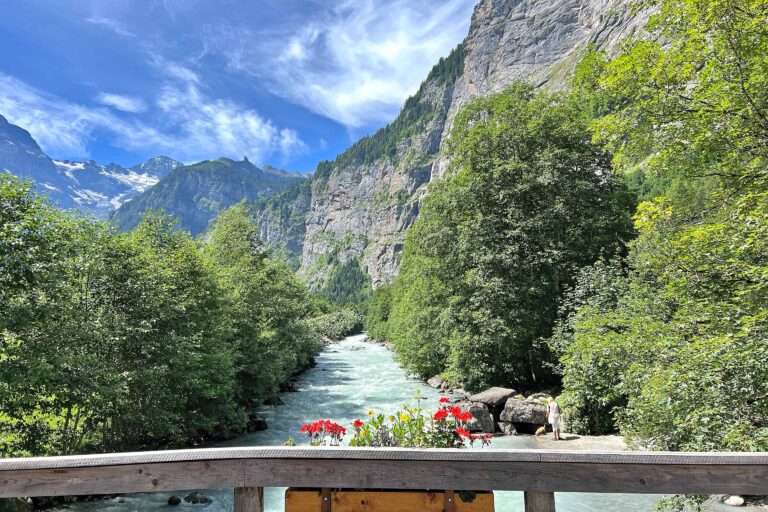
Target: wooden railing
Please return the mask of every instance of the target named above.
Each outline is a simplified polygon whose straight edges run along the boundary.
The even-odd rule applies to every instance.
[[[768,453],[708,453],[608,452],[484,449],[476,450],[321,447],[247,447],[14,459],[0,459],[0,498],[169,491],[195,489],[235,488],[234,512],[260,512],[263,508],[263,487],[284,487],[366,489],[505,490],[524,491],[527,512],[554,511],[554,492],[678,494],[768,494]]]

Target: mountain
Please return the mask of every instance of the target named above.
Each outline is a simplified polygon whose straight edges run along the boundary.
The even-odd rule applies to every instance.
[[[564,87],[568,74],[590,44],[610,52],[622,38],[635,32],[644,25],[645,13],[631,16],[625,0],[481,0],[475,9],[467,39],[434,67],[415,95],[407,100],[400,114],[392,124],[356,143],[332,162],[324,162],[319,165],[310,185],[254,204],[254,216],[261,224],[262,234],[270,244],[283,248],[295,248],[301,271],[317,291],[328,285],[348,262],[356,260],[371,279],[374,286],[390,282],[397,273],[406,231],[418,216],[420,201],[431,182],[445,171],[447,162],[439,156],[456,113],[474,97],[500,91],[517,80],[526,80],[552,91]]]
[[[301,174],[279,170],[269,166],[259,168],[247,160],[237,161],[226,158],[219,159],[176,168],[156,184],[114,211],[109,218],[123,230],[131,229],[137,225],[145,212],[161,210],[177,219],[180,227],[196,235],[206,230],[211,220],[223,210],[243,200],[254,201],[278,193],[293,184],[306,181]]]
[[[126,169],[117,164],[102,165],[90,160],[84,162],[60,161],[54,160],[44,153],[28,131],[9,122],[0,114],[0,172],[7,172],[35,182],[38,192],[46,195],[61,208],[67,209],[74,208],[102,219],[125,201],[149,188],[181,163],[166,157],[155,157],[142,164]]]

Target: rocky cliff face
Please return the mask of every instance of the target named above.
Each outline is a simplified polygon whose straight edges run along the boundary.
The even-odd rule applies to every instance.
[[[525,80],[549,89],[563,88],[570,70],[590,44],[610,51],[624,37],[633,33],[644,24],[644,15],[631,16],[625,0],[482,0],[476,7],[468,36],[462,45],[434,68],[416,96],[410,99],[395,122],[375,135],[357,143],[331,163],[321,163],[310,187],[292,207],[291,226],[278,212],[285,212],[286,206],[266,208],[258,205],[256,215],[262,222],[262,231],[269,243],[286,247],[301,247],[301,272],[318,289],[339,264],[358,257],[375,286],[390,282],[396,274],[406,231],[417,217],[421,200],[429,183],[444,172],[447,162],[438,155],[449,134],[452,120],[461,107],[479,95],[487,95],[501,90],[517,80]],[[297,229],[296,219],[303,217],[305,226]]]

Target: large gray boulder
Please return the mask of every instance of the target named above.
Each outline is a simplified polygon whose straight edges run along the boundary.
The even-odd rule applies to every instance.
[[[490,412],[488,406],[482,403],[472,402],[468,402],[464,401],[457,404],[463,411],[468,410],[472,413],[474,419],[467,424],[467,431],[474,432],[495,433],[495,424],[493,416]]]
[[[444,381],[442,377],[438,375],[436,375],[427,381],[427,385],[432,387],[436,389],[447,389],[450,387],[446,381]]]
[[[547,424],[547,410],[545,406],[534,402],[524,401],[514,398],[509,398],[500,416],[500,421],[508,422],[514,424],[519,431],[518,425],[522,424],[535,425],[541,426]]]
[[[498,430],[504,435],[517,435],[517,431],[512,423],[502,421],[498,421]]]
[[[492,408],[505,404],[507,400],[515,395],[516,391],[512,389],[500,387],[492,387],[484,391],[472,395],[467,399],[472,402],[477,402],[485,404],[489,407]]]

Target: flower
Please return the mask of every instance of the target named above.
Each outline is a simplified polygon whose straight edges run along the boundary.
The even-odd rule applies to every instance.
[[[369,409],[367,413],[369,417],[374,415],[374,411],[373,409]]]
[[[359,419],[355,419],[353,422],[353,427],[358,429],[363,427],[364,423]]]
[[[465,422],[473,419],[473,414],[469,411],[467,411],[462,413],[458,419]]]
[[[408,414],[404,413],[400,413],[399,417],[401,421],[408,421],[410,417],[409,416]]]
[[[449,403],[450,401],[451,400],[447,397],[442,397],[439,399],[439,403]]]
[[[449,411],[454,418],[458,420],[460,420],[462,415],[462,411],[461,411],[460,407],[456,406],[449,408]]]
[[[448,417],[448,413],[447,411],[443,409],[438,409],[440,410],[436,411],[433,417],[435,421],[439,421],[443,420]]]
[[[471,434],[466,430],[462,428],[456,428],[455,431],[459,436],[467,438],[471,438]]]

